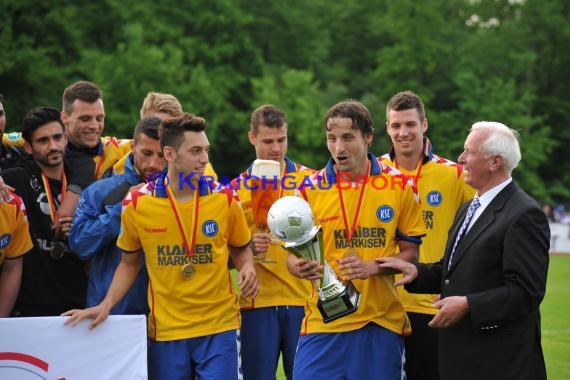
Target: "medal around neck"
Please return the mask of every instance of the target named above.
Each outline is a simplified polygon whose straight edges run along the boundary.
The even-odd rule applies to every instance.
[[[194,277],[196,270],[194,265],[190,263],[186,263],[188,264],[184,264],[182,268],[182,275],[184,279],[188,280]]]
[[[321,226],[314,226],[314,218],[309,205],[306,201],[298,197],[288,196],[280,199],[271,207],[268,217],[269,226],[272,232],[284,242],[283,248],[300,258],[317,261],[322,264],[324,268],[323,277],[317,283],[319,298],[317,305],[325,324],[357,311],[360,300],[360,294],[353,285],[351,281],[342,281],[330,266],[324,256],[324,246]]]
[[[62,259],[65,253],[66,247],[65,243],[61,241],[53,241],[50,250],[50,257],[55,260],[59,260]]]

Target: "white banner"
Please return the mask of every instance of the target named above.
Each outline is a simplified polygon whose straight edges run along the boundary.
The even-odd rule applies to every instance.
[[[63,325],[67,317],[7,318],[0,318],[0,380],[36,380],[40,379],[53,380],[116,380],[147,379],[147,344],[146,317],[141,316],[112,316],[94,329],[89,329],[90,320],[85,320],[75,327]]]

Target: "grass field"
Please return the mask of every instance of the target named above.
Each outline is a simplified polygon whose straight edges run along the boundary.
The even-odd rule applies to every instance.
[[[570,294],[570,255],[566,256],[551,256],[547,286],[547,293],[541,307],[542,321],[542,343],[547,367],[548,379],[555,380],[570,380]],[[277,374],[277,380],[286,380],[280,365]]]
[[[569,321],[570,313],[570,255],[566,256],[551,256],[547,285],[547,293],[541,307],[542,321],[542,342],[547,368],[548,378],[552,380],[563,380],[570,379],[570,333],[570,325]]]

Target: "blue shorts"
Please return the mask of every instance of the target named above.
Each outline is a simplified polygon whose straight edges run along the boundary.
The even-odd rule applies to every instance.
[[[277,307],[267,307],[251,310],[241,310],[242,317],[241,334],[242,363],[244,378],[248,380],[267,380],[276,379],[276,372],[280,353],[282,353],[283,361],[283,369],[288,380],[292,378],[294,358],[299,336],[301,324],[304,314],[304,308],[300,306],[281,306]]]
[[[404,364],[404,341],[403,337],[391,331],[372,323],[360,329],[341,333],[313,333],[300,337],[294,367],[294,380],[318,380],[363,379],[388,380],[405,379]]]
[[[232,330],[208,336],[171,341],[149,341],[149,380],[190,380],[196,377],[200,379],[242,379],[239,351],[239,330]]]

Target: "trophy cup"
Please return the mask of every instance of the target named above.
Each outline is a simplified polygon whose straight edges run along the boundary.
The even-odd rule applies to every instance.
[[[252,165],[250,185],[251,187],[251,204],[253,216],[256,226],[258,232],[271,233],[268,227],[267,218],[268,212],[273,203],[279,199],[279,190],[278,185],[280,173],[280,165],[278,161],[256,159]],[[266,253],[260,253],[254,256],[254,262],[274,263],[277,262],[267,258]],[[273,236],[270,241],[274,244],[280,244]]]
[[[270,209],[268,216],[268,225],[274,235],[284,242],[283,248],[298,257],[319,262],[324,267],[322,279],[316,281],[319,299],[317,305],[325,324],[357,311],[360,299],[360,294],[353,285],[351,281],[341,281],[324,257],[323,242],[321,226],[314,226],[314,219],[309,204],[301,198],[292,196],[287,196],[276,201]]]

